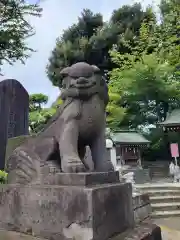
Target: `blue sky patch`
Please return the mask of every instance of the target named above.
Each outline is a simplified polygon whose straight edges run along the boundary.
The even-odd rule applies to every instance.
[[[26,0],[27,3],[32,4],[39,4],[40,0]]]

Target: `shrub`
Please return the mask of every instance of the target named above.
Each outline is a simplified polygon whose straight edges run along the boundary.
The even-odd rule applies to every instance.
[[[3,184],[7,182],[7,176],[8,174],[4,171],[0,170],[0,184]]]

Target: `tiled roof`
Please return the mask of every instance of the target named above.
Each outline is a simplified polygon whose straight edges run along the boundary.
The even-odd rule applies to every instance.
[[[175,126],[180,125],[180,109],[176,109],[174,110],[170,113],[169,114],[164,122],[159,123],[159,125],[170,126]]]
[[[118,143],[129,144],[148,144],[151,142],[147,140],[144,136],[137,132],[133,131],[118,131],[120,132],[116,132],[111,135],[112,140],[117,143],[118,141]]]

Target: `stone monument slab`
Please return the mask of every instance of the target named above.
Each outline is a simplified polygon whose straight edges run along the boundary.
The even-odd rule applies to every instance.
[[[117,233],[120,233],[133,225],[132,191],[130,184],[113,183],[111,184],[98,185],[89,187],[79,186],[75,186],[31,185],[27,186],[17,185],[13,185],[1,186],[0,197],[0,215],[4,217],[0,219],[0,228],[12,231],[16,231],[53,240],[81,239],[84,240],[105,240]]]
[[[1,121],[0,128],[0,169],[4,169],[5,161],[6,146],[7,140],[8,138],[15,137],[20,135],[24,135],[28,134],[28,121],[29,101],[29,97],[27,92],[21,84],[17,81],[13,79],[6,79],[8,80],[1,81],[0,84],[0,117]]]

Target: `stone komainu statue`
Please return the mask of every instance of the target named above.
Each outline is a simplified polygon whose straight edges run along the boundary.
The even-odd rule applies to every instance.
[[[64,103],[60,106],[55,115],[40,133],[34,138],[29,139],[22,145],[14,150],[7,163],[8,179],[9,183],[35,183],[41,174],[41,170],[44,165],[48,163],[53,163],[61,172],[70,173],[89,171],[88,163],[83,160],[86,152],[86,146],[90,147],[94,168],[93,170],[97,172],[110,171],[114,169],[111,162],[107,160],[106,154],[105,137],[105,109],[108,102],[108,89],[104,78],[101,75],[98,67],[82,62],[80,62],[64,69],[60,72],[63,76],[61,99],[62,98]]]

